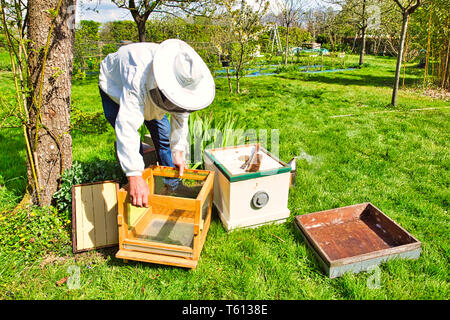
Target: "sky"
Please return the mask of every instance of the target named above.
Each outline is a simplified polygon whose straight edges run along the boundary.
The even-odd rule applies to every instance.
[[[104,22],[120,20],[132,20],[131,15],[128,10],[119,8],[114,4],[110,1],[106,0],[83,0],[77,2],[77,17],[76,21],[85,20],[92,20],[104,23]]]
[[[92,20],[103,23],[108,21],[125,20],[132,20],[131,15],[128,10],[119,8],[109,0],[79,0],[77,6],[77,13],[76,21],[85,20]],[[310,6],[314,6],[316,2],[321,0],[303,0]],[[270,0],[271,2],[277,0]],[[92,10],[94,9],[98,11]]]

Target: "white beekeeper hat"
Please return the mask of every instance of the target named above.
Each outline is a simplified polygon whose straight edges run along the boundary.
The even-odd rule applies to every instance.
[[[215,85],[213,77],[206,64],[193,48],[183,41],[176,39],[169,39],[164,41],[160,44],[160,48],[156,51],[153,62],[153,74],[157,87],[151,91],[151,97],[157,104],[162,106],[168,111],[194,111],[202,109],[211,104],[215,96]]]

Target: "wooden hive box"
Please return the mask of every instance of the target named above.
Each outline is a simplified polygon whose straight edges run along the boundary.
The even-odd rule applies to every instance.
[[[259,147],[260,165],[256,172],[246,172],[241,165],[252,155],[256,144],[244,145],[205,150],[204,155],[205,168],[216,173],[214,184],[214,204],[217,209],[224,228],[228,231],[238,228],[258,227],[264,224],[285,222],[291,213],[287,206],[291,175],[291,167],[272,155],[265,148]]]
[[[179,178],[179,171],[171,167],[153,166],[143,171],[143,176],[150,188],[149,203],[149,208],[138,208],[130,204],[128,184],[118,191],[118,210],[119,250],[115,257],[125,260],[131,260],[190,268],[196,268],[207,234],[211,219],[211,212],[213,197],[214,172],[203,170],[195,170],[187,169],[181,178],[185,186],[190,186],[188,193],[168,193],[164,185],[164,179]]]
[[[322,267],[330,278],[338,277],[347,272],[355,273],[367,270],[373,266],[394,258],[400,258],[417,259],[421,252],[421,243],[415,238],[382,212],[371,203],[364,203],[355,205],[296,216],[294,222],[306,242],[314,251]]]

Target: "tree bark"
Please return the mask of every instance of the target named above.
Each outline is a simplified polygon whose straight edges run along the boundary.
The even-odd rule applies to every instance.
[[[362,18],[361,33],[362,41],[360,54],[359,65],[361,66],[364,62],[364,57],[366,49],[366,31],[367,27],[366,8],[366,0],[363,0],[362,9]]]
[[[391,103],[394,107],[397,103],[397,98],[399,83],[400,74],[403,54],[406,35],[406,33],[408,22],[408,14],[407,12],[403,12],[402,28],[401,35],[400,44],[397,57],[396,69],[395,74],[393,91]]]
[[[360,67],[364,62],[364,57],[366,49],[366,26],[363,26],[361,29],[361,35],[362,39],[360,55],[359,62]]]
[[[232,93],[232,88],[231,77],[229,72],[229,68],[228,67],[226,68],[227,74],[228,84],[229,88],[229,92]]]
[[[53,194],[58,188],[61,175],[64,170],[71,167],[72,161],[72,141],[70,133],[71,85],[73,56],[74,26],[69,23],[73,21],[74,8],[76,0],[36,0],[28,2],[29,25],[27,29],[29,42],[28,47],[29,56],[28,61],[29,74],[28,85],[32,92],[28,101],[31,125],[27,132],[31,143],[31,147],[38,171],[38,181],[39,189],[33,192],[34,203],[38,202],[42,206],[51,204]],[[56,9],[61,1],[61,6],[55,20],[50,11]],[[33,185],[33,179],[29,169],[28,178],[29,185]],[[53,22],[54,28],[49,38],[48,36]],[[49,46],[46,59],[45,53],[48,42]],[[36,196],[39,190],[39,200]]]
[[[354,37],[352,46],[351,51],[353,53],[355,48],[357,36],[358,36],[358,32],[355,32],[355,37]]]
[[[143,22],[141,22],[137,23],[138,32],[139,38],[139,42],[146,42],[146,25],[145,21]]]
[[[441,88],[443,89],[445,88],[445,84],[448,79],[448,74],[449,56],[449,52],[450,46],[447,42],[447,47],[445,59],[442,63],[444,65],[443,68],[443,74],[441,80]],[[446,41],[448,42],[448,38]],[[445,46],[444,47],[445,49]]]

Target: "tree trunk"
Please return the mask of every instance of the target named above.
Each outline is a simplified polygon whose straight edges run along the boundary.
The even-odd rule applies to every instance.
[[[353,53],[355,48],[357,36],[358,36],[358,32],[355,32],[355,37],[354,37],[352,46],[351,51]]]
[[[232,93],[232,88],[231,77],[229,72],[229,68],[228,67],[226,68],[227,74],[228,84],[229,88],[229,92]]]
[[[143,22],[139,22],[137,23],[139,39],[139,42],[146,42],[146,25],[145,21]]]
[[[289,26],[287,26],[286,29],[286,41],[285,46],[286,44],[285,55],[285,59],[284,64],[287,65],[288,61],[289,45]]]
[[[70,133],[71,84],[73,56],[74,26],[69,24],[73,19],[74,9],[77,0],[35,0],[28,2],[29,25],[28,23],[29,55],[28,64],[30,75],[28,81],[28,87],[32,90],[28,103],[31,125],[28,129],[28,134],[35,162],[38,169],[37,176],[39,188],[33,192],[34,202],[42,205],[50,205],[54,193],[58,188],[60,178],[63,171],[72,165],[72,141]],[[61,1],[61,5],[50,36],[47,56],[45,59],[45,54],[49,32],[54,19],[48,11],[56,9]],[[28,184],[33,186],[33,178],[28,163]]]
[[[400,46],[398,51],[396,67],[394,83],[392,98],[391,103],[394,107],[397,103],[397,98],[399,83],[400,74],[403,54],[406,34],[408,22],[408,16],[409,16],[405,11],[403,14],[402,27],[400,43]]]
[[[360,55],[359,62],[360,67],[364,62],[364,57],[366,49],[366,30],[367,26],[364,25],[361,29],[361,35],[362,39]]]
[[[360,55],[359,63],[360,67],[364,62],[364,57],[366,49],[366,31],[367,27],[366,8],[366,0],[363,0],[362,9],[362,20],[361,35],[362,39]]]
[[[449,76],[448,72],[449,66],[449,52],[450,46],[447,42],[447,49],[445,61],[444,72],[442,79],[442,84],[441,86],[443,90],[445,87],[445,85],[448,80]],[[447,41],[448,43],[448,38]]]

